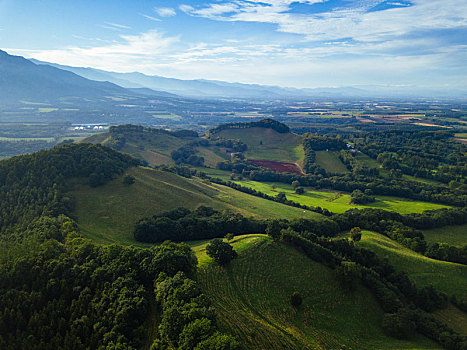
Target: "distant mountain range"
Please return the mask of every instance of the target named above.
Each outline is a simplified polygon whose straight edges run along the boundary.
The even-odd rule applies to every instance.
[[[0,101],[3,105],[18,103],[19,101],[42,102],[53,102],[58,100],[67,98],[71,99],[75,98],[98,100],[111,96],[122,95],[146,95],[150,94],[160,96],[173,96],[172,94],[164,92],[148,91],[150,89],[138,90],[140,89],[132,90],[126,89],[111,82],[91,80],[67,70],[60,69],[50,65],[36,64],[20,56],[12,56],[0,50]]]
[[[39,61],[32,59],[34,63],[50,65],[60,69],[69,71],[88,79],[102,82],[107,81],[129,89],[148,89],[167,92],[181,96],[195,98],[234,98],[259,99],[321,97],[326,98],[418,98],[422,97],[429,98],[465,98],[467,91],[447,89],[424,88],[408,86],[397,87],[378,85],[370,85],[358,87],[335,87],[313,88],[290,88],[252,84],[235,83],[213,80],[186,80],[164,77],[155,75],[151,76],[136,72],[130,73],[122,73],[100,70],[92,68],[74,67]]]
[[[140,73],[122,73],[112,72],[90,68],[73,67],[38,61],[33,59],[29,60],[19,56],[13,56],[0,50],[0,101],[3,105],[14,104],[20,101],[47,102],[53,102],[58,100],[78,98],[97,101],[120,95],[131,96],[151,96],[165,98],[180,96],[201,99],[235,98],[252,99],[314,98],[409,98],[420,97],[455,98],[465,96],[465,92],[461,91],[454,92],[445,90],[421,90],[417,88],[401,88],[368,86],[362,89],[353,87],[302,89],[237,83],[209,80],[186,80],[162,77],[157,75],[151,76]]]

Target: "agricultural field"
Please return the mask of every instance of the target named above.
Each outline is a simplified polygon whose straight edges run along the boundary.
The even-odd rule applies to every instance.
[[[247,180],[237,180],[233,182],[252,188],[272,196],[275,196],[282,192],[286,194],[287,199],[309,206],[319,206],[335,213],[341,213],[353,208],[372,208],[383,209],[397,212],[404,214],[444,208],[448,207],[440,204],[411,200],[397,197],[375,195],[376,200],[375,202],[363,205],[350,204],[350,194],[331,191],[319,191],[308,188],[305,188],[305,193],[301,195],[296,194],[292,186],[287,184],[279,183],[270,183]],[[223,171],[213,169],[205,172],[213,177],[217,177],[226,181],[230,181],[230,173]]]
[[[122,183],[122,177],[117,178],[102,186],[93,188],[80,183],[76,184],[71,194],[75,199],[75,208],[73,214],[76,218],[83,235],[98,243],[108,243],[117,242],[125,244],[135,244],[132,233],[135,222],[143,217],[150,216],[182,206],[193,209],[201,205],[211,206],[219,210],[230,210],[248,216],[290,218],[322,218],[319,214],[245,194],[224,186],[205,183],[199,179],[187,179],[171,173],[139,167],[127,171],[136,178],[136,182],[131,186],[127,186]]]
[[[411,341],[403,341],[387,337],[382,331],[381,326],[383,312],[369,291],[360,285],[352,294],[342,288],[334,271],[309,259],[292,247],[282,244],[272,242],[267,238],[247,243],[250,249],[239,249],[239,257],[231,262],[230,266],[224,268],[204,260],[199,245],[194,248],[203,263],[198,271],[197,279],[204,291],[212,301],[217,314],[220,328],[237,336],[247,349],[351,349],[439,349],[436,344],[417,334]],[[290,305],[289,298],[296,290],[303,296],[303,303],[297,310]]]
[[[348,170],[338,157],[338,152],[326,151],[316,151],[316,163],[323,168],[329,173],[336,173],[340,174],[348,172]]]
[[[448,226],[427,230],[423,230],[424,236],[427,242],[432,243],[447,243],[451,245],[458,246],[463,246],[467,245],[467,224],[462,225],[458,225]]]
[[[301,175],[303,175],[303,172],[301,168],[295,163],[285,162],[274,161],[264,160],[254,159],[250,159],[248,160],[256,165],[266,168],[268,168],[277,172],[286,172]]]
[[[304,153],[302,145],[302,137],[296,134],[290,133],[279,133],[272,129],[254,127],[246,129],[227,129],[221,131],[215,135],[227,139],[239,139],[249,147],[244,156],[249,159],[260,159],[276,161],[297,162],[303,161],[304,157]]]
[[[387,258],[389,262],[399,271],[403,271],[408,273],[410,279],[418,286],[425,286],[432,285],[436,289],[449,295],[455,295],[464,299],[467,298],[467,270],[467,266],[463,265],[431,259],[402,246],[398,243],[380,234],[369,231],[362,231],[362,239],[357,245],[373,251],[381,258]]]

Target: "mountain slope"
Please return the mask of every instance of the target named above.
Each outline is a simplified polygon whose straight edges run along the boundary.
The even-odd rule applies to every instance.
[[[6,104],[14,103],[22,100],[46,102],[50,102],[55,101],[61,98],[74,97],[93,99],[101,99],[110,95],[129,94],[124,88],[108,82],[98,82],[89,80],[82,77],[71,72],[45,65],[37,65],[19,56],[12,56],[0,50],[0,91],[2,92],[0,96],[0,102]]]

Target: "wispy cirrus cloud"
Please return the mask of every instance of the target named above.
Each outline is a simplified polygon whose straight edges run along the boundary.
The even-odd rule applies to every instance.
[[[117,31],[121,31],[131,29],[131,27],[125,25],[109,22],[105,22],[104,24],[100,25],[103,28],[112,30]]]
[[[160,17],[169,17],[174,16],[176,15],[176,11],[172,8],[166,7],[155,7],[154,10]]]

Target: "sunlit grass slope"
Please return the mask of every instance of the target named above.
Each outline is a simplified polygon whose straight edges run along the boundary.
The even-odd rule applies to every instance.
[[[338,152],[326,151],[316,151],[316,163],[330,173],[343,173],[348,172],[348,170],[338,157]]]
[[[467,245],[467,224],[462,225],[448,226],[434,229],[426,230],[423,231],[426,240],[431,243],[446,243],[457,246],[462,246]]]
[[[300,195],[296,193],[291,185],[280,183],[265,183],[256,181],[244,180],[239,181],[237,179],[235,182],[243,186],[252,188],[272,196],[276,196],[280,192],[285,193],[288,199],[309,206],[319,206],[335,213],[341,213],[352,208],[372,208],[383,209],[398,212],[402,214],[421,212],[428,210],[433,210],[448,207],[440,204],[411,200],[397,197],[375,195],[376,201],[365,205],[360,205],[350,204],[350,195],[348,194],[326,191],[318,191],[307,188],[304,194]],[[218,177],[226,181],[230,181],[230,173],[212,169],[207,170],[199,169],[214,177]]]
[[[399,271],[403,271],[408,273],[410,279],[418,286],[426,286],[431,285],[440,291],[444,292],[448,295],[455,295],[464,299],[467,299],[467,266],[448,262],[440,261],[428,258],[404,247],[398,243],[378,233],[367,231],[363,231],[362,238],[358,245],[373,251],[381,258],[387,258],[389,262]]]
[[[120,151],[130,154],[137,158],[145,160],[151,165],[172,164],[174,163],[170,157],[171,152],[194,140],[191,138],[181,138],[166,134],[154,134],[126,133],[123,135],[125,138],[125,143]],[[81,141],[82,142],[99,143],[106,145],[111,141],[109,133],[104,133],[102,134],[94,135]]]
[[[228,209],[248,216],[290,218],[300,217],[311,218],[322,218],[319,214],[256,197],[236,191],[228,187],[206,183],[197,178],[189,179],[170,173],[146,168],[139,167],[131,169],[127,172],[135,177],[136,181],[133,185],[127,186],[122,183],[122,176],[117,178],[102,186],[94,188],[81,184],[77,184],[72,192],[75,202],[75,208],[73,214],[76,218],[83,234],[97,242],[102,243],[120,242],[126,244],[135,244],[132,233],[135,222],[143,217],[149,216],[181,206],[193,209],[201,205],[211,206],[218,210]]]
[[[370,292],[360,285],[352,292],[342,289],[334,271],[309,259],[295,249],[284,244],[274,243],[268,238],[257,237],[244,244],[250,249],[239,249],[240,255],[227,267],[220,267],[206,259],[203,255],[202,245],[194,247],[202,263],[198,273],[198,279],[204,291],[212,301],[216,310],[221,328],[234,334],[243,344],[245,349],[382,349],[439,349],[437,345],[419,335],[410,341],[401,341],[387,337],[382,331],[381,324],[383,313]],[[294,291],[298,291],[303,297],[303,303],[297,310],[290,305],[289,298]],[[243,241],[233,242],[234,247]]]
[[[299,162],[304,160],[304,153],[302,145],[302,137],[296,134],[290,133],[279,133],[272,129],[255,127],[246,129],[229,129],[223,130],[215,135],[227,139],[239,139],[247,145],[248,149],[245,153],[245,157],[252,159],[261,159],[277,161]]]

